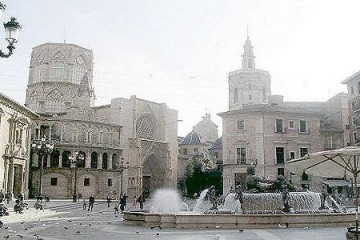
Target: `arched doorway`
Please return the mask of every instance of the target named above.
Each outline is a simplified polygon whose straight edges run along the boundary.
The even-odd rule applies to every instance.
[[[143,168],[143,193],[145,197],[149,197],[152,193],[158,189],[165,187],[166,179],[166,173],[165,164],[160,161],[155,155],[151,155],[144,161]]]

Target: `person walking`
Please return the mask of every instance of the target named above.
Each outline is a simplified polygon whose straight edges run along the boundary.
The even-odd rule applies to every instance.
[[[137,202],[137,196],[134,196],[133,201],[133,203],[132,207],[135,208],[136,208]]]
[[[83,198],[83,209],[85,212],[87,205],[85,198]]]
[[[138,201],[140,205],[140,209],[143,209],[143,204],[145,201],[144,195],[142,193],[137,200]]]
[[[108,194],[107,198],[106,198],[108,206],[109,207],[110,207],[111,199],[110,194]]]
[[[89,202],[88,211],[92,211],[93,209],[93,205],[95,201],[95,199],[93,195],[91,194],[89,198]]]

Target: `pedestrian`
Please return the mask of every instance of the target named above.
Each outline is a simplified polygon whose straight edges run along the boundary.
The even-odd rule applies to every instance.
[[[115,204],[114,209],[114,214],[118,213],[119,215],[119,204]]]
[[[87,204],[85,198],[83,198],[83,210],[85,211],[87,207]]]
[[[75,192],[72,197],[73,197],[73,202],[77,202],[77,194]]]
[[[0,191],[0,203],[2,203],[3,199],[4,201],[5,196],[2,189]]]
[[[135,195],[133,199],[133,206],[131,207],[136,208],[137,202],[137,196]]]
[[[143,194],[142,194],[138,197],[137,201],[138,201],[140,205],[140,209],[143,209],[143,203],[145,202],[145,198]]]
[[[111,199],[110,194],[108,194],[107,198],[106,198],[108,206],[109,207],[110,207]]]
[[[93,205],[95,201],[95,199],[93,195],[91,194],[89,198],[89,202],[88,211],[92,211],[93,209]]]
[[[120,202],[120,208],[121,212],[123,212],[126,206],[126,196],[125,195],[121,197]]]

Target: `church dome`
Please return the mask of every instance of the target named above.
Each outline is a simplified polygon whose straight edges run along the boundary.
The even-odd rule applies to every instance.
[[[184,139],[183,140],[182,144],[190,145],[194,145],[201,144],[202,142],[202,140],[201,135],[193,130],[193,131],[186,135]]]
[[[217,140],[219,138],[218,133],[217,125],[211,120],[211,117],[209,113],[206,113],[202,121],[199,122],[194,128],[194,130],[202,136],[202,140],[206,142],[213,142]]]

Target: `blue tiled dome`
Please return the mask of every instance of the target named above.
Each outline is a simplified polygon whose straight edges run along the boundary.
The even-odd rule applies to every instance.
[[[184,144],[193,145],[202,143],[201,136],[197,132],[193,131],[191,132],[187,135],[185,137],[183,140],[182,144]]]

